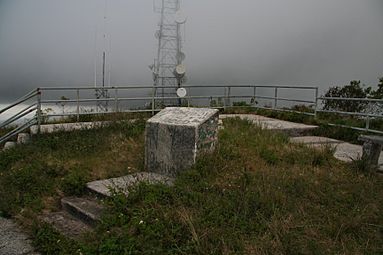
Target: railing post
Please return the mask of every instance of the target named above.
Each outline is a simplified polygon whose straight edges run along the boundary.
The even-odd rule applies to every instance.
[[[115,88],[115,112],[117,113],[119,111],[118,100],[118,88]]]
[[[369,131],[370,127],[370,116],[367,116],[366,119],[366,131]]]
[[[274,102],[274,109],[277,109],[278,105],[278,87],[275,87],[275,91],[274,95],[275,93]]]
[[[229,85],[228,89],[228,93],[227,95],[228,101],[228,106],[231,107],[231,88]]]
[[[79,103],[80,97],[80,91],[81,90],[77,89],[77,122],[79,122],[80,118],[80,107]]]
[[[257,98],[256,100],[257,92],[257,86],[254,86],[254,93],[253,97],[254,101],[254,105],[258,104],[257,103]]]
[[[38,134],[40,134],[41,130],[41,122],[42,122],[41,118],[42,112],[41,100],[42,94],[41,96],[41,91],[38,87],[37,92],[37,118]]]
[[[155,100],[156,94],[156,89],[154,84],[152,92],[152,116],[154,116],[156,107],[155,104],[156,104]]]
[[[315,110],[314,115],[315,120],[317,117],[318,108],[319,96],[319,92],[318,87],[316,87],[315,92],[315,107],[314,112]]]

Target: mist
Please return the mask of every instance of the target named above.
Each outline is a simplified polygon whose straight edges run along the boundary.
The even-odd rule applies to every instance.
[[[383,75],[383,1],[379,0],[234,0],[184,0],[181,7],[187,16],[185,47],[188,84],[246,84],[319,86],[322,91],[330,86],[346,84],[351,80],[357,79],[369,85],[377,85],[378,77]],[[153,10],[153,2],[149,0],[107,0],[107,25],[104,29],[104,0],[0,0],[0,102],[9,102],[37,87],[46,86],[94,86],[94,60],[101,69],[102,35],[105,30],[111,37],[109,62],[111,66],[111,85],[117,86],[134,85],[152,85],[152,74],[148,67],[155,57],[157,43],[154,37],[159,17]]]

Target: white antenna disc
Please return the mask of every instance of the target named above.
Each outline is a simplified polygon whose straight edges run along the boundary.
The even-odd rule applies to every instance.
[[[178,65],[175,70],[175,71],[178,76],[182,76],[181,77],[185,75],[186,71],[186,67],[185,66],[181,64],[182,65]]]
[[[187,94],[187,90],[184,88],[181,88],[177,89],[177,96],[181,98],[184,98]]]
[[[175,17],[175,22],[179,24],[183,24],[186,23],[187,18],[185,14],[181,11],[177,11]]]
[[[181,52],[178,52],[177,54],[177,58],[180,62],[184,61],[186,57],[185,53]]]

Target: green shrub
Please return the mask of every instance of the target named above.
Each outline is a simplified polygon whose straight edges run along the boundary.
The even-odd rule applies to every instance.
[[[88,179],[88,170],[86,171],[77,167],[77,168],[73,169],[62,179],[61,186],[63,192],[68,195],[75,195],[79,196],[83,194],[86,189],[86,184],[89,180]]]

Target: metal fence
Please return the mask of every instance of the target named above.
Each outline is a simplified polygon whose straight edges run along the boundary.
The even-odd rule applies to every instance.
[[[258,85],[192,85],[184,86],[188,93],[186,97],[181,99],[177,97],[155,97],[157,89],[170,89],[175,87],[137,86],[106,87],[101,89],[107,90],[108,98],[96,98],[95,93],[101,88],[89,87],[42,87],[32,91],[0,111],[0,116],[7,112],[12,111],[12,115],[7,120],[0,124],[0,129],[15,126],[6,134],[0,138],[0,144],[35,124],[39,129],[41,124],[52,118],[73,117],[79,122],[81,115],[90,115],[135,112],[147,112],[154,114],[163,109],[165,101],[172,101],[187,107],[189,106],[219,108],[225,109],[229,107],[250,107],[297,112],[317,117],[318,112],[351,115],[366,118],[366,128],[350,127],[359,130],[377,133],[383,133],[382,131],[370,129],[369,123],[371,119],[383,117],[382,115],[362,112],[355,113],[325,110],[321,107],[326,100],[344,100],[378,102],[383,102],[383,100],[369,99],[334,98],[320,97],[318,87],[286,86],[276,85],[272,86]],[[308,106],[313,111],[294,111],[289,106],[300,104]],[[96,107],[100,102],[107,106],[103,111]],[[22,125],[18,123],[21,119],[25,119]],[[263,107],[261,101],[268,102]],[[53,107],[57,111],[48,111]],[[246,105],[239,103],[245,101]]]
[[[316,112],[328,113],[333,114],[351,116],[356,116],[359,120],[363,119],[365,122],[365,127],[357,127],[348,125],[344,125],[329,123],[329,125],[333,126],[337,126],[354,129],[355,130],[369,132],[379,134],[383,134],[383,131],[381,130],[372,129],[370,126],[371,120],[382,119],[383,117],[382,112],[378,110],[368,109],[373,107],[367,107],[375,104],[381,104],[380,108],[383,112],[383,99],[356,98],[352,98],[330,97],[319,97],[318,100],[322,102],[321,105],[322,105],[326,102],[333,101],[356,102],[362,102],[366,103],[366,111],[362,112],[351,112],[339,110],[331,109],[325,110],[327,109],[319,109],[319,104]]]

